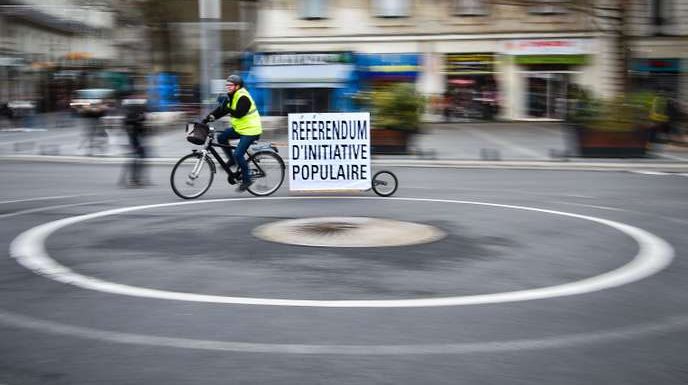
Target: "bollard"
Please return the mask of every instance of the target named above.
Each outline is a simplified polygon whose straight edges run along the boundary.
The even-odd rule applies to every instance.
[[[549,153],[550,158],[555,159],[557,159],[561,161],[568,161],[569,155],[568,151],[565,150],[551,149],[550,148]]]
[[[496,161],[501,160],[501,158],[499,150],[491,148],[482,148],[481,151],[481,159],[487,161]]]
[[[14,146],[14,152],[23,152],[30,151],[34,150],[36,146],[36,142],[32,141],[28,141],[30,142],[15,142],[13,146]]]
[[[49,144],[45,145],[41,145],[40,148],[40,154],[43,155],[51,155],[55,156],[60,155],[60,145],[54,144]]]

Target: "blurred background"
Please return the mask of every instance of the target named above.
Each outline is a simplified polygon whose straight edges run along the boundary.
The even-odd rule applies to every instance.
[[[159,113],[156,118],[172,122],[200,115],[202,107],[213,103],[229,73],[241,73],[265,120],[279,123],[290,112],[336,112],[369,110],[376,91],[400,83],[410,85],[423,99],[421,122],[508,121],[563,121],[570,117],[572,104],[580,106],[581,95],[600,102],[642,92],[648,118],[653,114],[664,125],[674,110],[684,111],[688,87],[688,2],[684,0],[269,0],[2,0],[0,8],[0,99],[3,126],[31,126],[36,120],[17,118],[73,112],[79,106],[100,101],[106,110],[123,97],[145,97],[150,111]],[[680,136],[682,125],[664,130]]]

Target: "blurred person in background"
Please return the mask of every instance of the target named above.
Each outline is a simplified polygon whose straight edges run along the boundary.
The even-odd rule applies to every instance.
[[[74,108],[78,115],[83,118],[85,124],[84,137],[79,147],[80,148],[86,147],[86,155],[90,156],[94,155],[94,150],[97,149],[102,153],[105,151],[107,143],[107,133],[104,127],[99,120],[115,108],[114,90],[108,89],[83,89],[75,91],[70,107]]]
[[[650,108],[649,117],[652,127],[650,137],[651,142],[663,143],[668,141],[672,128],[676,124],[677,116],[676,109],[670,105],[674,104],[665,89],[661,89],[653,96]]]
[[[144,170],[147,151],[145,143],[147,134],[146,119],[146,114],[148,111],[147,101],[145,97],[141,95],[132,95],[122,100],[122,112],[124,116],[123,122],[125,130],[127,134],[130,150],[130,160],[123,169],[119,184],[125,187],[142,187],[147,184]]]
[[[245,191],[252,183],[247,162],[244,156],[247,150],[252,143],[260,138],[262,131],[261,119],[254,100],[244,86],[242,78],[238,75],[232,74],[226,79],[227,98],[219,98],[220,104],[208,115],[203,119],[203,123],[211,122],[228,114],[231,116],[231,126],[217,136],[220,144],[228,145],[230,139],[240,139],[233,154],[229,148],[223,148],[228,158],[228,165],[238,164],[241,169],[241,183],[237,189],[238,193]]]
[[[454,97],[451,92],[448,90],[445,92],[443,96],[442,105],[444,121],[449,123],[454,103]]]
[[[683,142],[683,129],[682,124],[684,124],[684,112],[681,104],[678,98],[674,97],[670,97],[667,101],[667,133],[670,140],[674,142]]]
[[[11,111],[9,108],[7,103],[0,103],[0,127],[10,126],[9,125],[9,121],[11,117]]]

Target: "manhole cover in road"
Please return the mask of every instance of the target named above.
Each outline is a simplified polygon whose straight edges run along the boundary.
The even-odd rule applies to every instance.
[[[363,217],[322,217],[318,218],[308,218],[279,221],[259,226],[253,230],[253,235],[259,238],[274,242],[307,246],[340,247],[369,247],[402,246],[432,242],[442,238],[447,234],[434,226],[393,220]]]

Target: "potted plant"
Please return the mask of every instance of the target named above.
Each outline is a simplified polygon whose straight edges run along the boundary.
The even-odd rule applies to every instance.
[[[648,119],[648,95],[642,94],[634,94],[626,96],[622,96],[609,100],[596,100],[581,91],[571,99],[574,106],[568,115],[568,119],[574,130],[578,153],[581,157],[617,157],[621,158],[636,157],[642,157],[646,155],[649,143],[651,125]]]
[[[372,116],[371,145],[373,153],[384,154],[406,154],[409,150],[409,143],[413,135],[420,131],[421,119],[425,104],[424,97],[417,92],[413,84],[398,83],[373,91],[370,95],[369,103],[372,110]]]

